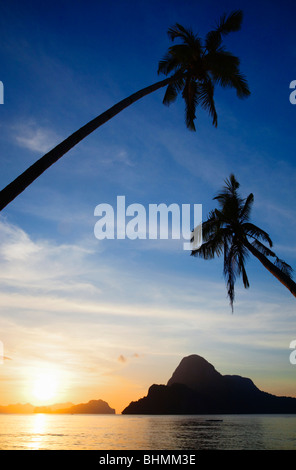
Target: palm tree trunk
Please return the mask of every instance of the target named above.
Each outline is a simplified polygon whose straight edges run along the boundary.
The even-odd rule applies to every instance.
[[[245,239],[244,243],[247,248],[263,265],[270,273],[274,276],[291,292],[294,297],[296,297],[296,283],[288,275],[283,272],[276,266],[264,255],[258,250],[250,243]]]
[[[0,192],[0,211],[5,207],[30,185],[35,180],[46,170],[66,153],[91,133],[126,108],[143,97],[169,84],[174,79],[170,77],[140,90],[121,101],[89,122],[71,135],[42,157],[20,175]]]

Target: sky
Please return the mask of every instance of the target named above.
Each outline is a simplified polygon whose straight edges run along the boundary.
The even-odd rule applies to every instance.
[[[270,234],[279,257],[296,268],[296,195],[295,132],[296,106],[290,102],[290,83],[296,79],[296,49],[294,37],[295,1],[158,0],[62,1],[45,2],[12,0],[1,4],[0,78],[4,87],[4,103],[0,105],[0,183],[2,188],[54,146],[88,121],[132,93],[159,80],[158,62],[171,44],[166,30],[178,22],[202,37],[213,28],[221,15],[240,8],[244,13],[242,30],[225,37],[225,47],[240,57],[242,71],[247,78],[252,95],[247,100],[239,100],[233,90],[216,89],[215,96],[219,127],[213,127],[209,115],[198,109],[195,134],[187,130],[184,121],[184,108],[181,98],[168,108],[162,104],[164,90],[160,90],[135,103],[80,143],[46,172],[0,213],[0,335],[4,358],[0,367],[0,405],[30,402],[37,405],[61,402],[81,403],[93,399],[104,399],[119,413],[132,401],[146,395],[150,385],[166,383],[183,357],[194,353],[204,357],[222,374],[236,374],[251,378],[260,389],[278,395],[296,396],[296,366],[290,363],[290,343],[296,339],[295,298],[254,258],[246,262],[251,287],[247,291],[238,279],[233,314],[226,293],[222,259],[206,261],[192,257],[182,246],[181,240],[119,239],[98,240],[94,234],[96,206],[104,203],[116,208],[117,196],[125,196],[127,206],[136,203],[148,208],[149,204],[202,204],[203,219],[215,206],[213,199],[231,173],[236,175],[243,197],[254,193],[252,221]]]

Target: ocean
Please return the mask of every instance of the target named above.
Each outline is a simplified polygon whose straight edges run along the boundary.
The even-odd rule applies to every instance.
[[[296,415],[220,415],[216,416],[192,415],[160,415],[96,415],[14,414],[0,414],[0,450],[147,450],[195,450],[296,450]]]

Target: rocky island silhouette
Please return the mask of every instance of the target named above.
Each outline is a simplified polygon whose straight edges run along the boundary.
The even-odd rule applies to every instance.
[[[158,385],[154,384],[149,388],[147,396],[129,404],[121,413],[126,414],[253,414],[296,413],[296,398],[288,397],[279,397],[260,390],[256,386],[251,379],[235,375],[222,375],[207,361],[203,357],[196,355],[191,355],[183,358],[166,385]]]
[[[71,404],[73,403],[56,404],[44,406],[35,406],[29,403],[25,404],[17,404],[4,406],[0,406],[0,414],[5,413],[19,413],[23,414],[40,413],[65,414],[115,414],[115,409],[111,408],[108,403],[100,399],[97,400],[91,400],[86,403],[82,403],[75,405]]]

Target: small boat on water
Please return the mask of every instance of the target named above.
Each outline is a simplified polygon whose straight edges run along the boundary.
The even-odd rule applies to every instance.
[[[210,422],[223,422],[223,419],[208,419],[205,421]]]

